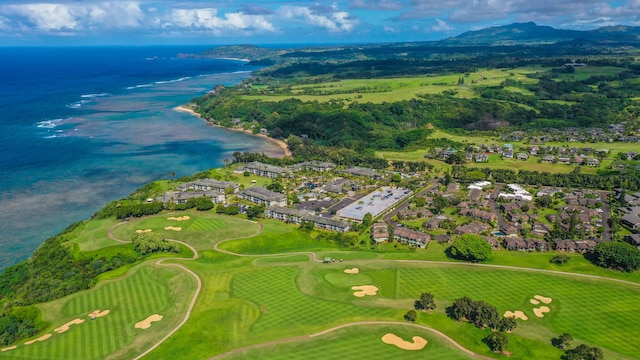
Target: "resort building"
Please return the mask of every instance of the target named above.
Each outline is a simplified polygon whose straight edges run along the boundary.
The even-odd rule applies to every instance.
[[[371,238],[373,243],[377,244],[382,243],[389,240],[389,229],[387,223],[383,222],[378,222],[372,225]]]
[[[325,162],[313,160],[313,161],[304,162],[295,164],[290,167],[295,171],[304,170],[310,170],[322,172],[330,171],[336,167],[334,163],[329,162]]]
[[[263,204],[268,207],[273,206],[280,206],[284,207],[287,203],[286,195],[270,191],[263,187],[257,186],[258,187],[253,187],[243,190],[238,193],[238,197],[242,199],[248,200],[256,204]]]
[[[287,177],[291,172],[291,170],[283,167],[270,165],[255,161],[248,163],[243,166],[239,167],[236,171],[242,172],[246,171],[252,174],[264,177],[272,178],[276,178],[279,176]]]
[[[233,189],[234,194],[239,191],[239,184],[231,182],[223,181],[212,179],[201,179],[181,184],[176,188],[183,191],[191,190],[202,191],[216,191],[224,193],[228,189]]]
[[[226,199],[225,193],[216,191],[173,191],[165,193],[161,196],[155,199],[157,202],[167,203],[184,204],[188,202],[188,200],[193,199],[205,197],[209,199],[214,203],[224,203]]]

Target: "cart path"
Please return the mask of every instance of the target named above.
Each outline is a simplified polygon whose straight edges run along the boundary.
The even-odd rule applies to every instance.
[[[430,327],[422,325],[404,322],[384,321],[368,321],[364,322],[354,322],[341,325],[313,334],[289,338],[276,340],[264,343],[253,345],[238,349],[214,356],[210,360],[220,359],[240,353],[255,349],[264,348],[276,345],[301,341],[308,340],[342,329],[355,326],[378,325],[386,325],[405,326],[417,328],[433,333],[452,344],[455,348],[472,357],[479,359],[494,360],[494,358],[488,357],[474,352],[462,346],[450,337],[443,333]]]
[[[185,314],[185,315],[181,322],[161,339],[141,354],[134,358],[134,360],[140,359],[154,350],[175,333],[188,321],[200,293],[202,286],[202,280],[197,274],[183,265],[171,263],[172,264],[165,264],[164,261],[169,260],[193,261],[199,258],[199,252],[192,246],[185,242],[173,239],[165,239],[168,241],[179,243],[189,248],[193,253],[193,258],[176,258],[176,257],[160,259],[156,261],[156,265],[165,266],[173,266],[181,269],[194,277],[197,283],[197,287]],[[108,236],[113,240],[122,243],[130,243],[129,241],[125,241],[117,238],[113,235],[113,229],[127,222],[122,222],[115,225],[109,229]]]
[[[457,348],[468,355],[481,359],[494,359],[473,352],[463,347],[448,336],[441,332],[426,326],[399,322],[372,321],[368,322],[357,322],[340,325],[318,333],[273,341],[254,345],[224,353],[210,359],[218,359],[253,349],[310,339],[319,336],[347,327],[365,325],[399,325],[416,327],[434,333],[448,341]],[[519,271],[544,273],[558,275],[579,277],[604,281],[611,281],[639,287],[640,283],[595,275],[583,274],[551,270],[502,265],[422,260],[394,260],[376,259],[373,261],[382,262],[416,264],[436,264],[450,266],[470,266]],[[182,322],[158,342],[134,359],[138,360],[154,350],[182,327],[188,320],[199,295],[202,285],[202,281],[198,275],[184,266],[177,264],[162,264],[166,260],[196,260],[199,256],[197,250],[185,242],[171,239],[166,240],[176,242],[189,247],[195,255],[191,259],[178,258],[167,258],[156,261],[157,265],[174,266],[179,267],[193,276],[197,281],[198,286]],[[279,257],[295,255],[308,255],[313,262],[321,262],[315,252],[297,252],[270,254],[242,254],[220,249],[218,244],[238,239],[225,239],[214,244],[213,249],[219,252],[238,257]],[[113,234],[113,229],[125,223],[121,222],[110,228],[108,232],[109,238],[120,243],[130,243],[117,238]],[[263,228],[261,223],[260,228],[252,237],[262,232]],[[349,262],[366,261],[364,260],[353,260]]]

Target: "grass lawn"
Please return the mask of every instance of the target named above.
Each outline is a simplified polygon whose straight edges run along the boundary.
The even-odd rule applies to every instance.
[[[39,305],[45,321],[50,322],[53,326],[46,332],[53,335],[49,339],[26,346],[20,343],[17,349],[0,354],[0,357],[34,359],[101,359],[112,354],[118,354],[118,358],[131,358],[148,348],[152,343],[156,342],[181,321],[196,286],[196,281],[192,276],[177,268],[166,266],[157,266],[147,262],[131,270],[127,277],[114,281],[102,282],[93,289],[77,293],[55,301]],[[159,314],[165,317],[161,321],[153,323],[150,329],[145,330],[134,328],[136,323],[145,319],[152,314]],[[72,325],[68,331],[58,334],[52,330],[74,319],[84,320],[82,324]],[[111,310],[106,316],[90,320],[88,314],[95,310]]]
[[[374,325],[350,327],[316,337],[288,344],[284,344],[248,351],[238,355],[231,356],[226,358],[235,360],[244,359],[267,359],[271,360],[284,359],[290,360],[305,359],[314,359],[320,356],[327,359],[426,359],[454,360],[463,359],[471,359],[472,357],[461,353],[447,341],[432,333],[412,327],[406,326]],[[387,332],[400,336],[403,340],[412,341],[412,336],[419,336],[427,340],[427,344],[422,350],[409,351],[401,349],[393,345],[385,344],[381,339]]]
[[[219,245],[220,249],[242,254],[274,254],[287,252],[310,251],[317,251],[337,248],[334,244],[313,239],[307,233],[297,230],[298,226],[289,224],[274,220],[260,220],[264,230],[258,235],[250,238],[227,241]]]
[[[95,220],[89,221],[74,231],[76,237],[71,240],[72,243],[76,243],[81,251],[91,251],[98,250],[103,248],[121,244],[108,237],[108,230],[119,222],[120,220],[109,218],[111,219]]]
[[[218,242],[224,239],[242,238],[256,234],[261,229],[257,223],[230,216],[219,215],[210,211],[204,212],[191,210],[182,212],[164,213],[160,215],[133,220],[114,229],[113,233],[118,239],[128,240],[130,235],[138,230],[145,230],[150,229],[154,232],[161,233],[167,238],[184,241],[188,243],[198,250],[211,249]],[[184,221],[168,220],[169,216],[180,218],[188,215],[189,219]],[[165,227],[180,227],[181,231],[165,230]]]

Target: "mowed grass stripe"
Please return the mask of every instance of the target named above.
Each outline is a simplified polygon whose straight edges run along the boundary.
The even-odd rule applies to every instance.
[[[214,219],[208,219],[198,218],[194,220],[196,221],[192,221],[187,229],[194,231],[213,231],[218,230],[224,227],[225,223],[222,221]]]
[[[450,302],[459,297],[468,296],[474,299],[485,301],[497,307],[500,313],[509,310],[523,310],[529,317],[528,323],[547,327],[555,333],[569,332],[575,337],[601,347],[630,356],[640,353],[640,344],[624,340],[633,336],[637,331],[637,325],[640,321],[640,314],[637,310],[640,296],[640,289],[628,285],[565,277],[547,274],[485,269],[469,269],[447,266],[436,268],[402,268],[398,270],[399,282],[399,298],[415,299],[423,292],[432,292],[437,300]],[[535,306],[528,301],[535,295],[541,295],[553,298],[552,304],[546,305],[552,310],[543,318],[537,318],[532,311]]]
[[[232,296],[254,302],[258,307],[265,306],[266,310],[251,328],[251,332],[260,333],[273,330],[290,333],[299,329],[304,329],[332,323],[336,321],[355,317],[382,318],[392,316],[394,311],[390,309],[380,309],[355,306],[351,304],[322,300],[306,296],[300,293],[294,280],[300,270],[290,267],[265,268],[253,273],[242,273],[237,275],[232,282]]]
[[[60,334],[51,331],[52,337],[45,341],[35,343],[29,346],[21,345],[13,351],[0,354],[0,358],[51,359],[102,359],[130,344],[140,331],[134,331],[134,324],[154,313],[165,314],[169,311],[165,286],[174,274],[180,273],[179,269],[141,267],[131,275],[123,279],[106,283],[95,289],[73,295],[68,299],[57,300],[64,303],[61,307],[60,317],[52,323],[53,329],[75,318],[85,319],[84,323],[71,326],[67,332]],[[111,311],[108,315],[91,321],[87,313],[98,309]],[[175,294],[171,296],[181,296],[184,294]]]

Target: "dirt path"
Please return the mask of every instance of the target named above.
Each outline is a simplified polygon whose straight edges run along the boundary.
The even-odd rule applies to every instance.
[[[433,333],[449,342],[457,349],[468,355],[478,359],[494,360],[493,358],[475,353],[465,348],[450,337],[439,331],[426,326],[404,322],[382,321],[368,321],[366,322],[355,322],[341,325],[313,334],[278,340],[237,349],[221,354],[214,356],[209,360],[220,359],[240,353],[250,350],[255,349],[268,347],[276,345],[294,342],[312,339],[341,329],[357,326],[378,325],[390,325],[405,326],[417,328]]]

